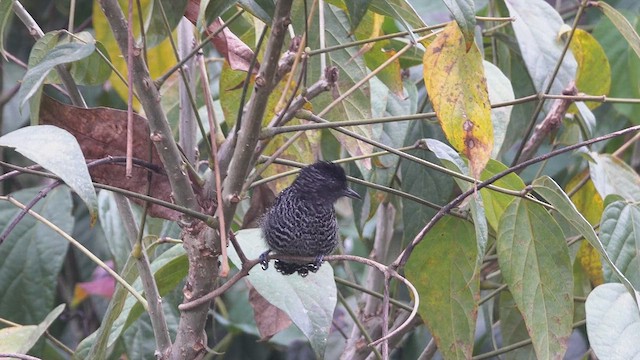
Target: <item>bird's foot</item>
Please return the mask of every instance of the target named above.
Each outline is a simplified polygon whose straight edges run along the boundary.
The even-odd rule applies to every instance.
[[[274,267],[276,270],[284,275],[289,275],[293,274],[300,269],[302,265],[294,263],[290,263],[286,262],[276,259],[274,263]]]
[[[324,255],[320,255],[315,258],[314,262],[305,264],[293,263],[286,262],[276,259],[274,263],[274,266],[276,270],[284,275],[289,275],[293,274],[297,272],[301,277],[306,277],[310,272],[314,273],[318,271],[323,261]],[[268,251],[260,256],[261,264],[263,265],[263,269],[266,269],[265,264],[269,265],[268,264],[265,259],[267,259]]]
[[[300,265],[300,266],[297,271],[300,276],[305,277],[311,272],[316,273],[319,269],[322,264],[324,256],[325,255],[317,255],[313,263],[306,264]]]
[[[269,261],[268,256],[271,251],[272,250],[268,250],[264,252],[259,256],[260,263],[263,270],[267,270],[269,266]]]
[[[312,265],[315,267],[315,271],[312,272],[316,272],[319,269],[322,264],[324,260],[324,255],[319,255],[315,257],[315,260],[313,264],[309,264]]]

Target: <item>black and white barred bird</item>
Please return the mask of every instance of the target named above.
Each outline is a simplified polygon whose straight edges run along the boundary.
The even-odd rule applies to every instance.
[[[345,172],[340,166],[330,162],[317,162],[302,169],[295,181],[278,195],[273,206],[269,209],[262,221],[261,226],[267,243],[270,249],[261,255],[261,262],[264,270],[268,267],[267,254],[274,250],[277,254],[316,258],[313,263],[288,262],[280,260],[276,260],[274,265],[277,270],[286,276],[296,272],[303,277],[307,275],[309,271],[316,272],[319,268],[325,255],[332,253],[338,245],[338,227],[335,214],[334,203],[341,197],[346,196],[351,198],[360,199],[360,195],[348,187]]]

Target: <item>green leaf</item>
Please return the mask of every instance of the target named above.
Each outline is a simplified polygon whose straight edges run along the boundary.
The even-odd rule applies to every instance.
[[[598,23],[593,31],[593,35],[601,45],[608,59],[611,70],[611,86],[609,94],[611,97],[634,98],[640,97],[640,81],[638,76],[632,76],[637,73],[639,58],[638,57],[625,39],[620,36],[619,32],[611,21],[605,17]],[[637,124],[638,120],[635,115],[640,112],[640,105],[627,103],[616,103],[612,105],[616,110]],[[625,12],[624,14],[633,26],[639,26],[637,12]]]
[[[499,310],[500,328],[504,344],[514,344],[530,338],[526,325],[520,312],[511,294],[507,291],[501,291],[499,301]],[[534,360],[538,360],[532,345],[530,344],[504,354],[506,360],[523,360],[527,359]]]
[[[425,24],[409,2],[405,0],[372,0],[369,6],[369,9],[380,14],[390,17],[402,24],[406,31],[412,32],[413,28],[425,27]]]
[[[126,289],[120,285],[116,283],[116,288],[106,311],[102,319],[99,329],[81,341],[76,350],[74,355],[74,359],[93,359],[99,355],[104,356],[110,352],[106,349],[112,349],[115,343],[119,338],[124,329],[122,324],[123,320],[116,322],[122,314],[125,318],[128,314],[128,310],[126,313],[122,313],[128,293]],[[129,283],[133,283],[138,273],[134,258],[130,258],[124,266],[120,274],[123,279]]]
[[[337,292],[335,282],[333,278],[333,269],[329,263],[324,263],[317,273],[311,273],[305,278],[296,275],[285,276],[274,270],[273,263],[265,272],[259,267],[255,267],[251,270],[247,279],[262,296],[270,303],[285,312],[296,326],[305,334],[318,358],[323,358],[332,322],[337,299]],[[246,229],[238,232],[236,237],[247,258],[257,258],[268,249],[260,229]],[[238,256],[231,246],[228,251],[229,258],[239,269],[242,265]]]
[[[401,190],[436,204],[445,204],[450,198],[453,186],[453,182],[450,176],[435,170],[427,168],[413,161],[402,160],[400,166],[400,172],[402,176]],[[402,213],[402,217],[404,225],[404,242],[407,243],[413,239],[424,225],[437,212],[434,209],[410,200],[403,199]],[[436,136],[432,127],[424,122],[412,122],[412,127],[410,130],[404,145],[406,146],[414,144],[419,140],[425,138],[432,138]],[[414,154],[425,160],[432,162],[437,162],[437,157],[429,151],[421,151]]]
[[[481,266],[483,262],[487,244],[489,239],[488,234],[488,228],[487,219],[485,215],[485,210],[481,194],[477,194],[477,196],[472,196],[470,199],[469,206],[471,211],[475,233],[475,238],[477,246],[477,267]]]
[[[95,40],[91,33],[85,31],[75,34],[72,36],[65,32],[61,31],[52,31],[47,33],[35,43],[31,50],[28,63],[29,68],[33,67],[40,63],[55,47],[63,44],[74,43],[84,44],[87,43],[95,44],[97,48],[92,54],[85,58],[71,63],[69,70],[75,82],[80,85],[101,85],[107,80],[111,74],[111,68],[107,62],[99,55],[98,50],[109,59],[109,55],[103,45]],[[45,83],[62,83],[57,71],[49,73],[45,79]]]
[[[402,98],[393,95],[390,89],[377,78],[370,79],[370,86],[372,99],[371,104],[371,110],[374,117],[397,116],[407,116],[414,113],[417,105],[417,90],[413,84],[406,84],[404,94]],[[391,187],[397,176],[397,168],[400,158],[394,155],[376,157],[372,162],[372,170],[363,172],[364,179],[368,181]],[[390,122],[382,124],[382,131],[376,134],[374,140],[393,148],[399,148],[403,146],[409,132],[411,126],[411,122]]]
[[[99,51],[110,61],[109,55],[106,49],[102,43],[96,41],[89,32],[81,32],[81,33],[75,35],[85,40],[85,42],[91,42],[95,43],[96,51],[87,57],[79,61],[72,63],[70,70],[72,76],[78,85],[102,85],[108,80],[111,75],[112,70],[109,64],[98,52]]]
[[[184,280],[188,272],[188,260],[186,254],[182,245],[176,245],[164,252],[151,263],[151,268],[160,296],[164,296],[171,291]],[[141,315],[145,312],[141,304],[129,293],[127,293],[128,298],[123,312],[127,312],[130,307],[131,311],[126,318],[125,329],[137,319]],[[141,280],[138,277],[133,284],[138,291],[143,291]]]
[[[0,146],[15,148],[16,151],[60,177],[71,189],[77,193],[87,206],[91,215],[91,223],[95,222],[97,214],[97,199],[94,187],[86,165],[85,159],[76,138],[65,130],[49,125],[42,125],[38,126],[31,126],[19,129],[0,137]]]
[[[184,15],[188,0],[155,0],[149,2],[148,13],[144,14],[148,17],[144,20],[145,26],[146,46],[150,47],[154,47],[166,39],[177,26]],[[123,7],[123,11],[127,14],[127,5]],[[166,14],[166,23],[164,16]],[[164,15],[161,11],[164,10]]]
[[[443,0],[443,1],[452,14],[454,18],[461,30],[464,36],[467,50],[470,48],[474,41],[475,28],[476,22],[474,0]]]
[[[505,0],[510,15],[516,19],[512,24],[522,56],[532,81],[537,91],[544,91],[549,81],[549,76],[553,71],[561,55],[563,48],[563,44],[559,39],[558,35],[564,23],[561,17],[553,7],[543,0]],[[577,64],[571,53],[566,53],[561,67],[551,89],[551,94],[561,94],[563,89],[575,78]]]
[[[31,324],[41,321],[53,307],[57,292],[57,277],[62,267],[69,244],[64,238],[44,224],[27,214],[17,225],[0,247],[0,308],[0,317],[23,324]],[[74,226],[71,195],[67,187],[58,187],[37,203],[32,209],[69,234]],[[0,202],[0,229],[5,229],[21,210],[7,202]],[[27,189],[10,194],[24,205],[38,194],[37,189]]]
[[[396,54],[397,48],[393,47],[390,40],[380,40],[363,46],[360,51],[364,59],[366,66],[371,70],[377,69],[384,63]],[[403,89],[402,70],[399,58],[383,67],[373,79],[381,81],[400,99],[406,99]],[[368,11],[362,19],[354,34],[357,39],[368,39],[378,37],[384,35],[384,16]],[[375,84],[370,81],[371,89],[371,98],[372,114],[374,118],[380,116],[375,108],[384,108],[386,101],[376,101],[375,92]],[[400,49],[407,45],[403,44]]]
[[[487,87],[489,95],[490,104],[511,101],[515,99],[514,91],[510,80],[502,72],[498,67],[486,61],[483,61],[485,75],[487,83]],[[510,122],[513,106],[505,106],[491,109],[491,118],[493,129],[493,148],[491,154],[492,158],[497,159],[504,140],[507,134],[507,130]]]
[[[598,286],[589,294],[585,305],[586,309],[587,331],[589,343],[597,357],[603,359],[637,359],[640,355],[640,342],[638,342],[638,333],[640,333],[640,314],[634,299],[622,285],[609,283]]]
[[[609,256],[618,269],[622,272],[636,289],[640,288],[640,231],[637,227],[640,222],[640,206],[636,203],[631,204],[624,202],[618,201],[610,204],[605,208],[600,225],[600,236],[603,244]],[[610,266],[603,264],[603,269],[604,277],[606,282],[611,282],[616,280],[616,276]]]
[[[25,354],[32,348],[58,316],[63,312],[66,305],[62,304],[54,308],[39,325],[35,325],[8,327],[0,330],[0,353],[12,353]]]
[[[469,203],[469,207],[471,211],[474,225],[476,232],[477,252],[478,256],[477,258],[478,266],[482,264],[488,239],[488,228],[482,196],[472,196]],[[453,170],[465,175],[469,176],[469,170],[464,159],[453,149],[447,145],[435,139],[425,139],[428,147],[443,163],[448,169]],[[453,178],[463,191],[467,191],[473,187],[472,183],[457,178]]]
[[[536,354],[540,359],[561,359],[566,350],[568,339],[572,331],[573,303],[573,288],[572,267],[568,249],[562,230],[553,218],[542,206],[520,198],[515,198],[506,210],[500,221],[497,239],[497,253],[501,271],[517,306],[521,313],[529,331]]]
[[[116,342],[129,327],[143,314],[144,310],[137,300],[121,286],[117,286],[99,330],[83,340],[76,352],[78,359],[94,359],[99,354],[104,355],[108,349],[112,349]],[[175,288],[186,277],[188,269],[188,261],[182,245],[176,245],[164,252],[151,263],[151,270],[157,285],[160,296],[164,296]],[[123,278],[134,286],[135,290],[142,291],[141,283],[134,260],[130,258],[124,266],[122,273]]]
[[[89,56],[94,53],[95,47],[94,43],[65,43],[56,46],[42,58],[42,60],[36,66],[29,68],[24,78],[17,97],[21,99],[20,106],[24,105],[38,90],[51,70],[53,70],[55,66],[80,60]]]
[[[589,162],[589,169],[591,178],[598,192],[603,199],[612,194],[619,195],[628,200],[633,201],[640,201],[640,177],[635,170],[618,158],[609,154],[604,154],[590,153],[589,156],[594,160]]]
[[[259,19],[263,22],[267,24],[271,24],[273,14],[275,10],[275,5],[273,1],[269,0],[239,0],[238,2],[241,7],[248,12]]]
[[[417,288],[420,298],[419,312],[435,339],[439,349],[445,359],[471,359],[474,340],[475,325],[477,317],[477,302],[479,298],[479,273],[477,265],[477,250],[474,229],[470,223],[454,217],[445,217],[436,224],[414,250],[405,267],[406,278]]]
[[[437,158],[441,161],[446,168],[457,172],[463,175],[469,176],[469,170],[466,163],[458,153],[457,151],[441,141],[434,139],[424,139],[430,151],[432,151]],[[472,183],[462,180],[458,178],[454,178],[459,187],[464,191],[471,189]]]
[[[487,220],[490,225],[494,230],[498,229],[500,218],[513,199],[513,196],[495,191],[485,187],[480,190],[484,203]],[[520,191],[524,189],[525,185],[522,179],[513,172],[493,183],[493,185],[510,190]],[[481,180],[484,181],[506,170],[507,166],[495,160],[490,160],[484,170],[481,176]]]
[[[615,265],[609,256],[604,246],[596,234],[590,223],[585,219],[561,188],[556,184],[554,180],[547,176],[536,179],[532,184],[533,189],[547,201],[554,206],[559,215],[563,216],[567,222],[573,226],[600,254],[615,273],[620,281],[625,285],[631,294],[635,294],[635,290],[633,286],[620,270]]]
[[[271,19],[275,6],[272,1],[234,0],[212,1],[208,0],[200,1],[200,9],[197,24],[198,28],[201,29],[214,21],[225,13],[234,5],[238,5],[251,14],[267,24],[271,24],[272,20]]]
[[[335,89],[337,95],[344,93],[366,75],[367,69],[361,56],[357,56],[357,48],[348,48],[327,53],[331,65],[336,66],[339,71],[339,80]],[[362,119],[371,117],[370,85],[366,83],[349,96],[347,101],[342,101],[326,114],[326,119],[338,121]],[[325,7],[325,14],[326,46],[332,46],[354,41],[353,36],[349,36],[350,26],[346,14],[340,9],[327,3]],[[343,144],[350,155],[355,156],[366,154],[373,152],[373,146],[342,134],[336,133],[336,138]],[[348,129],[368,138],[376,138],[382,129],[382,124],[374,124],[375,125],[355,126]],[[321,96],[312,101],[314,108],[323,109],[334,99],[330,96]]]
[[[347,8],[352,29],[356,29],[365,15],[368,9],[371,0],[353,0],[351,1],[346,1],[346,6]]]
[[[101,190],[98,195],[98,212],[100,225],[104,233],[107,245],[115,263],[115,268],[118,272],[122,271],[124,265],[129,258],[131,253],[131,246],[122,221],[119,210],[118,210],[113,193],[105,190]]]
[[[635,52],[638,57],[640,57],[640,37],[628,20],[619,12],[614,8],[610,5],[602,1],[598,1],[597,5],[602,11],[605,16],[611,21],[628,43]]]

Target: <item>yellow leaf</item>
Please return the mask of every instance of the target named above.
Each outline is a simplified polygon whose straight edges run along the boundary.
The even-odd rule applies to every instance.
[[[469,159],[472,174],[477,178],[490,158],[493,145],[493,130],[491,120],[490,105],[481,54],[474,43],[467,52],[464,38],[456,22],[451,22],[427,48],[423,59],[425,84],[431,101],[441,126],[448,140],[455,149],[461,152]]]
[[[358,51],[357,55],[362,55],[368,68],[372,70],[376,69],[396,53],[395,49],[391,47],[392,43],[388,40],[380,40],[375,42],[366,44]],[[385,16],[368,11],[360,23],[355,33],[356,39],[366,39],[378,37],[384,35],[383,26]],[[403,97],[402,71],[399,59],[398,58],[378,73],[377,77],[398,97]]]
[[[93,12],[93,26],[95,30],[95,38],[103,44],[108,53],[115,68],[126,80],[127,76],[127,61],[123,56],[111,30],[108,22],[101,9],[98,1],[94,1]],[[163,74],[174,65],[176,64],[176,59],[170,43],[169,37],[157,46],[147,49],[147,65],[152,78],[156,78]],[[111,84],[122,99],[126,102],[128,97],[128,88],[116,73],[112,72],[109,79]],[[133,18],[134,40],[139,32],[140,26],[138,21],[137,6],[133,6],[134,10]],[[153,5],[153,1],[149,0],[142,0],[141,4],[143,11]],[[122,0],[118,1],[125,14],[127,13],[127,1]],[[134,109],[140,109],[139,102],[134,98]]]
[[[317,131],[306,131],[281,153],[278,158],[290,160],[306,164],[311,164],[316,160],[315,155],[319,150],[321,132]],[[292,81],[287,91],[285,98],[290,99],[296,86],[295,81],[291,79],[291,73],[280,81],[269,98],[265,114],[262,121],[263,126],[267,126],[283,109],[278,108],[281,95],[285,90],[287,82]],[[265,148],[264,154],[268,156],[272,155],[282,147],[287,141],[293,137],[297,133],[286,133],[274,136]],[[292,169],[288,166],[276,164],[271,164],[262,174],[263,177],[267,177],[281,173]],[[278,192],[289,186],[295,177],[292,176],[283,178],[277,179],[274,186],[275,191]],[[298,125],[308,122],[297,119],[293,119],[286,124],[291,125]],[[246,77],[246,72],[240,72],[244,77]],[[239,102],[239,94],[234,101]],[[238,94],[241,93],[241,89],[237,89]],[[237,109],[238,104],[235,104],[235,109]]]
[[[581,29],[576,29],[570,45],[570,48],[576,60],[578,65],[576,77],[576,86],[580,92],[592,95],[608,95],[611,83],[611,71],[607,56],[597,40],[589,33]],[[586,102],[586,105],[591,109],[598,107],[600,102]],[[568,111],[575,114],[578,111],[574,104]]]
[[[577,257],[580,261],[580,263],[587,274],[590,280],[594,287],[604,283],[602,264],[600,259],[600,255],[596,249],[590,244],[586,241],[583,241],[578,252]]]
[[[603,201],[596,189],[592,181],[588,180],[582,187],[571,196],[572,201],[578,210],[590,224],[594,225],[599,223],[604,209]],[[602,265],[599,253],[587,241],[583,241],[577,255],[581,265],[587,274],[591,283],[595,286],[602,284],[604,282]],[[567,191],[574,189],[588,173],[584,171],[570,180],[566,187]]]
[[[595,225],[599,223],[604,209],[603,201],[596,189],[592,181],[593,180],[588,180],[582,187],[571,196],[571,199],[577,209],[585,218],[590,224]],[[575,188],[588,173],[589,172],[584,171],[570,180],[565,189],[570,192]]]
[[[315,160],[314,154],[319,146],[320,136],[320,132],[316,131],[305,131],[302,135],[289,146],[278,158],[291,160],[307,164],[312,164]],[[265,155],[271,155],[276,151],[296,133],[286,133],[277,136],[269,142],[265,150]],[[263,177],[267,177],[291,170],[291,167],[277,164],[271,164],[262,174]],[[278,193],[291,184],[295,177],[290,176],[275,180],[275,190]],[[299,119],[295,119],[290,122],[291,125],[297,125],[301,123]]]

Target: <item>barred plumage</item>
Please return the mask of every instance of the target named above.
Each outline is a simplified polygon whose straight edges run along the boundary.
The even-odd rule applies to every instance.
[[[272,250],[279,254],[296,256],[315,257],[316,261],[312,263],[305,263],[287,262],[279,260],[275,260],[275,268],[283,274],[288,275],[297,272],[302,276],[306,276],[309,271],[314,272],[318,270],[324,256],[334,251],[338,244],[338,228],[333,205],[340,197],[345,196],[360,199],[359,195],[347,186],[346,176],[343,169],[338,165],[328,162],[318,162],[302,169],[297,179],[287,188],[280,193],[262,221],[262,229],[267,243]],[[268,266],[266,258],[268,251],[261,257],[264,269]]]

